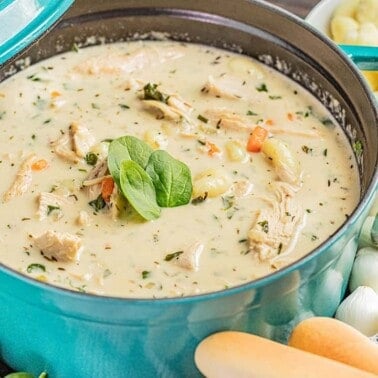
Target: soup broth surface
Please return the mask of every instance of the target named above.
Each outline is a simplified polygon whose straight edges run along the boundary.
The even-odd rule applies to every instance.
[[[341,129],[319,102],[295,83],[273,70],[247,57],[207,46],[166,42],[133,42],[96,46],[62,54],[36,64],[11,77],[0,85],[0,195],[0,261],[18,271],[42,281],[74,290],[103,295],[140,298],[185,296],[214,291],[242,284],[276,271],[307,254],[337,230],[356,206],[360,189],[354,156]],[[117,161],[122,168],[109,170],[110,161]],[[145,155],[145,165],[138,158]],[[116,139],[121,146],[114,149]]]

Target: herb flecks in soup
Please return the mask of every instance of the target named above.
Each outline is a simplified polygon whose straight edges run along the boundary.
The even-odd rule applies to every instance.
[[[358,177],[352,152],[342,131],[322,106],[299,86],[271,69],[243,56],[205,46],[167,42],[133,42],[94,47],[60,55],[34,65],[8,79],[0,85],[1,182],[0,227],[0,261],[31,277],[70,289],[103,295],[130,297],[172,297],[214,291],[245,283],[275,271],[307,254],[336,231],[355,207],[359,196]]]

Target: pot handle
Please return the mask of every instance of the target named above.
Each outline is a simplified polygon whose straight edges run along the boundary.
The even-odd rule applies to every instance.
[[[345,45],[338,45],[361,70],[376,71],[378,70],[378,47],[372,46],[367,46]]]
[[[28,46],[51,27],[68,9],[75,0],[32,0],[4,0],[0,2],[0,66]]]

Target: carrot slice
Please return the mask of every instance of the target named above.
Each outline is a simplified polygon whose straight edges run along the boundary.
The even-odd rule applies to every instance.
[[[31,165],[31,169],[34,171],[41,171],[47,168],[48,164],[46,160],[45,159],[41,159],[36,161]]]
[[[259,152],[265,139],[266,139],[268,135],[268,131],[264,128],[259,126],[256,126],[250,135],[248,140],[247,147],[247,151],[252,152]]]
[[[293,113],[289,112],[288,114],[287,112],[287,117],[289,121],[293,121],[294,119],[295,118]]]
[[[61,96],[61,93],[57,91],[52,91],[51,93],[51,97],[54,98]]]
[[[206,146],[208,147],[208,154],[209,156],[213,156],[215,154],[220,152],[220,149],[214,144],[210,142],[206,142]]]
[[[267,119],[265,122],[265,123],[267,126],[271,126],[274,125],[274,121],[271,119]]]
[[[114,189],[114,181],[112,177],[106,177],[102,180],[101,185],[101,195],[103,199],[105,202],[109,202],[110,201],[110,197]]]

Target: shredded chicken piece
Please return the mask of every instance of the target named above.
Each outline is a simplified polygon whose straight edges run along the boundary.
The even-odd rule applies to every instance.
[[[53,148],[55,153],[59,156],[65,160],[69,162],[76,163],[79,161],[79,157],[77,155],[72,149],[72,141],[71,136],[67,133],[66,133],[62,135],[57,139],[50,144]]]
[[[183,268],[187,269],[191,271],[197,271],[199,267],[199,259],[202,252],[203,252],[204,246],[203,244],[197,241],[193,244],[184,250],[184,252],[180,255],[179,256],[177,260],[177,265],[178,265]]]
[[[189,117],[189,116],[193,109],[192,106],[183,99],[177,94],[170,94],[168,100],[167,99],[167,104],[171,107],[177,110],[182,113],[184,117]]]
[[[295,185],[300,185],[300,181],[302,176],[302,173],[298,170],[293,170],[290,166],[283,164],[276,164],[275,169],[276,173],[279,179],[290,184]]]
[[[178,127],[176,131],[182,136],[192,138],[196,137],[194,130],[196,126],[191,117],[191,114],[193,107],[176,93],[169,93],[169,91],[162,90],[161,92],[166,98],[166,102],[156,100],[146,99],[142,95],[141,98],[143,105],[146,109],[150,110],[156,114],[158,119],[165,119],[169,121],[174,121]]]
[[[126,205],[124,197],[120,195],[117,184],[114,184],[114,186],[113,191],[107,204],[109,211],[112,220],[117,220],[119,217],[121,213],[122,208]]]
[[[91,225],[90,224],[90,217],[88,213],[86,211],[82,210],[79,213],[78,217],[77,217],[76,221],[79,226],[83,226],[83,227]]]
[[[79,125],[75,123],[72,123],[69,128],[69,133],[65,133],[56,140],[50,143],[54,150],[56,154],[65,160],[69,162],[76,163],[87,154],[91,146],[94,146],[95,140],[86,127]]]
[[[248,93],[246,88],[242,79],[228,74],[226,74],[215,79],[210,75],[207,81],[201,91],[203,93],[209,94],[220,98],[239,99],[245,97]]]
[[[96,185],[101,184],[103,180],[107,178],[112,177],[111,175],[106,175],[104,176],[103,176],[91,179],[87,179],[82,183],[83,187],[87,187]]]
[[[185,48],[181,46],[168,46],[164,47],[160,47],[159,49],[151,47],[144,47],[127,54],[120,54],[110,53],[109,55],[102,57],[93,57],[88,59],[75,67],[74,68],[75,71],[81,74],[93,75],[106,74],[120,74],[129,73],[149,67],[150,67],[183,57],[185,54]]]
[[[153,100],[142,100],[143,105],[148,109],[150,109],[156,112],[159,119],[163,119],[164,118],[170,120],[176,121],[180,121],[184,116],[183,112],[164,103],[164,102]]]
[[[32,154],[23,161],[10,188],[3,194],[3,202],[7,202],[13,198],[17,196],[21,196],[27,191],[31,184],[32,180],[32,165],[36,158],[35,154]]]
[[[252,252],[256,253],[261,261],[268,261],[272,262],[277,259],[288,255],[293,249],[298,236],[305,223],[305,213],[302,208],[296,201],[294,197],[295,192],[298,188],[282,182],[275,182],[275,198],[268,198],[266,199],[270,206],[268,208],[260,210],[257,215],[255,222],[248,234],[249,248]]]
[[[218,128],[229,129],[237,131],[247,131],[249,132],[253,130],[256,124],[251,123],[249,119],[238,114],[222,108],[216,109],[209,109],[204,112],[205,115],[211,123],[215,124]],[[303,130],[292,126],[289,128],[279,127],[267,125],[263,127],[265,127],[271,134],[281,134],[301,136],[312,138],[317,138],[321,137],[320,133],[316,130]]]
[[[53,193],[45,192],[41,192],[38,197],[38,206],[37,215],[39,220],[42,220],[46,218],[48,214],[51,207],[56,207],[60,208],[65,205],[68,205],[73,203],[74,202],[67,197],[61,196]]]
[[[89,174],[86,179],[83,183],[83,185],[90,200],[94,200],[100,195],[101,191],[101,183],[105,177],[108,177],[108,169],[107,160],[105,159],[98,162]]]
[[[234,130],[239,131],[251,131],[255,125],[248,124],[247,120],[243,117],[226,109],[218,108],[220,109],[212,109],[206,110],[204,114],[208,120],[214,124],[216,124],[218,128],[222,128]]]
[[[67,233],[61,233],[49,230],[39,236],[33,238],[35,247],[41,250],[44,256],[49,259],[63,262],[76,261],[82,248],[81,243],[81,239],[74,235]]]
[[[292,127],[290,128],[283,128],[272,126],[267,127],[267,129],[273,134],[280,134],[293,135],[306,137],[313,138],[319,138],[321,137],[320,133],[316,130],[306,130],[296,129]]]
[[[85,157],[88,152],[95,142],[95,138],[93,136],[86,127],[81,126],[76,123],[72,123],[69,128],[72,140],[72,146],[74,151],[78,157]]]

